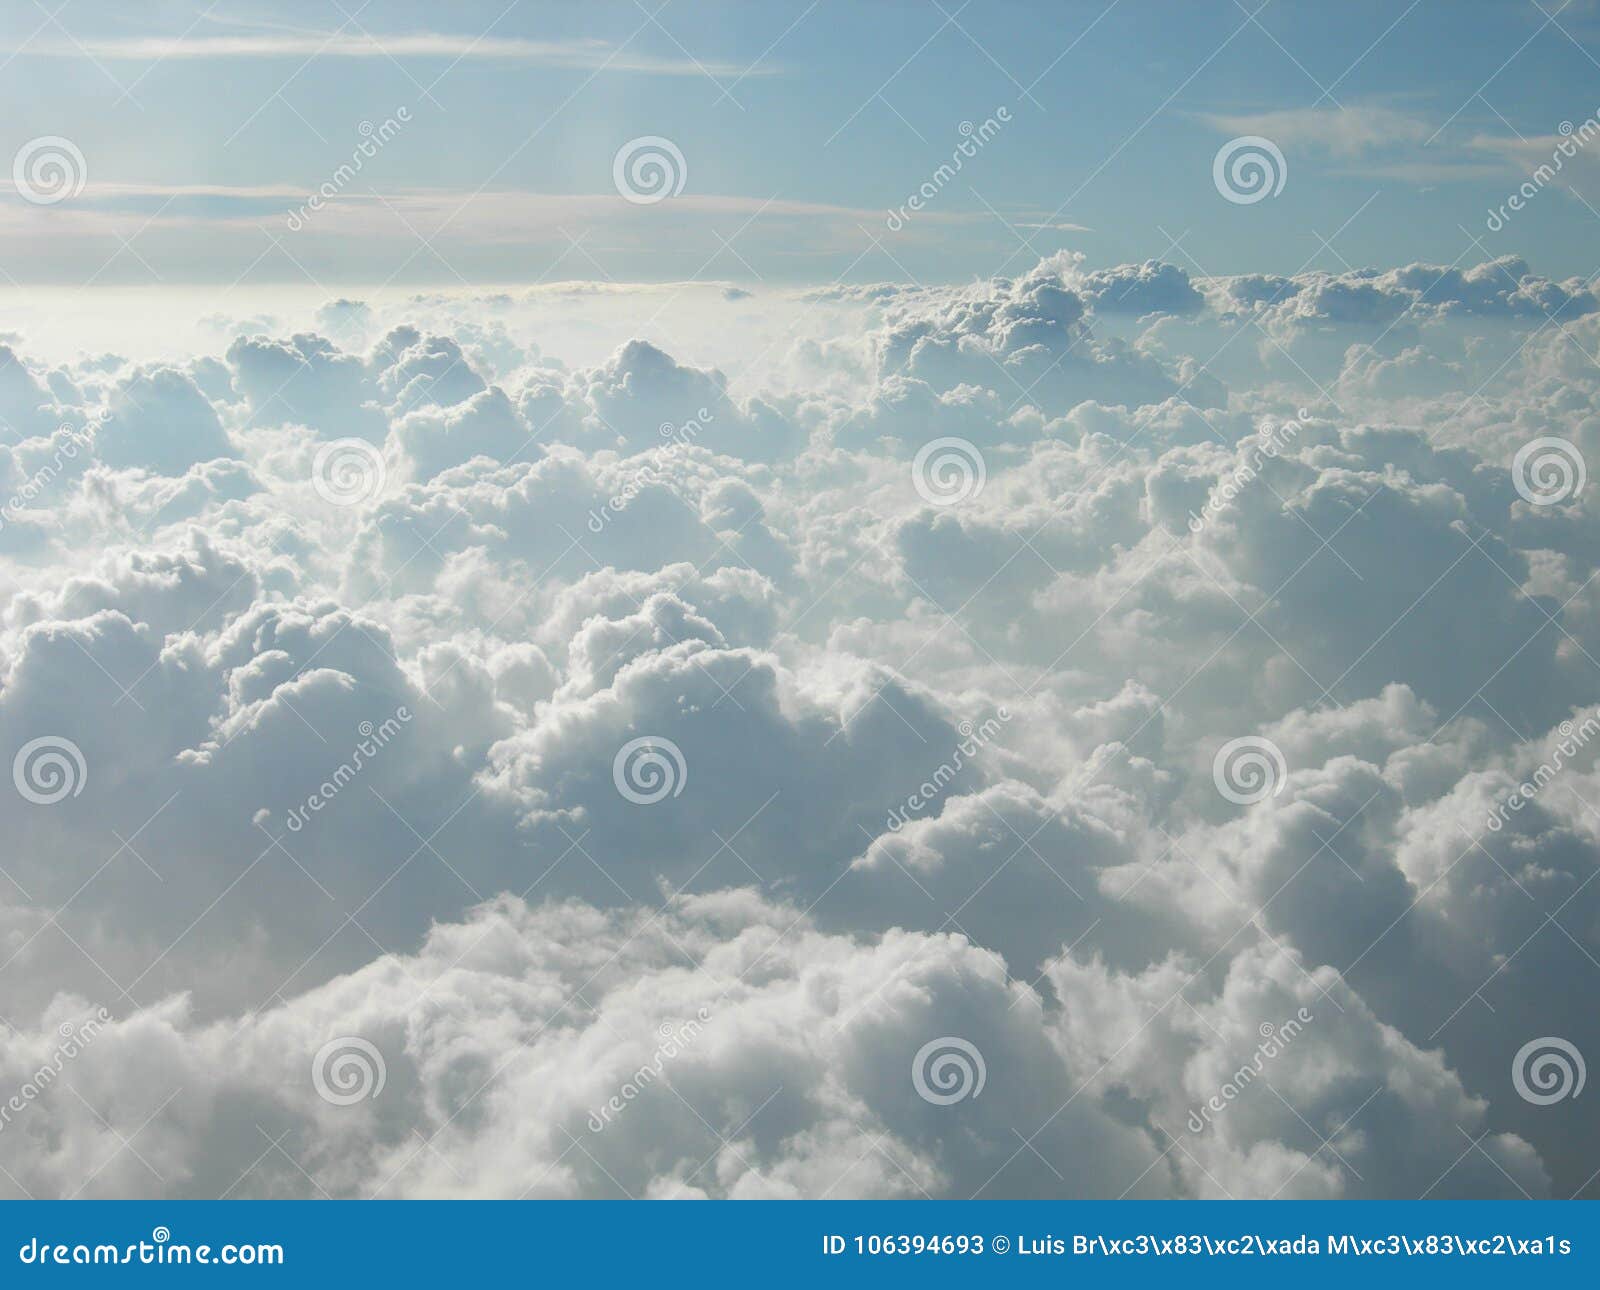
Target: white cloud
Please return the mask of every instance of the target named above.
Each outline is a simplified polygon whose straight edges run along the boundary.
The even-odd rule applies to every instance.
[[[777,69],[769,65],[748,68],[715,60],[658,57],[619,48],[599,39],[539,40],[482,33],[462,34],[421,31],[371,33],[358,27],[354,30],[259,30],[220,35],[97,37],[63,40],[46,37],[4,47],[10,54],[57,58],[92,58],[109,61],[160,62],[170,60],[287,59],[301,61],[319,58],[469,60],[509,61],[537,66],[677,76],[705,75],[734,77],[773,75]]]
[[[1345,106],[1316,107],[1235,114],[1208,114],[1204,119],[1217,130],[1232,134],[1266,136],[1281,146],[1304,145],[1320,148],[1337,157],[1354,158],[1373,152],[1420,144],[1429,139],[1436,129],[1420,116],[1379,105],[1352,104]]]
[[[209,351],[135,364],[111,356],[43,363],[15,338],[0,361],[0,522],[0,750],[65,740],[82,760],[80,791],[51,804],[0,793],[0,987],[7,1000],[0,1096],[51,1060],[64,1021],[112,1015],[46,1090],[0,1126],[0,1164],[29,1193],[106,1195],[1311,1196],[1574,1194],[1592,1172],[1588,1101],[1533,1107],[1514,1092],[1512,1057],[1540,1034],[1600,1055],[1586,984],[1597,968],[1595,753],[1556,754],[1600,698],[1592,493],[1534,506],[1513,477],[1517,449],[1549,435],[1596,459],[1600,311],[1585,285],[1544,280],[1522,262],[1204,280],[1166,263],[1093,269],[1064,255],[996,282],[709,298],[682,345],[630,325],[641,298],[611,286],[511,298],[346,299],[296,322],[218,319]],[[343,1108],[317,1096],[311,1060],[329,1040],[359,1036],[383,1056],[383,1094]],[[956,1036],[983,1055],[983,1093],[945,1107],[919,1097],[911,1062],[928,1041]],[[1248,806],[1217,793],[1211,758],[1243,735],[1270,740],[1284,759],[1279,790]],[[961,439],[974,470],[957,505],[914,477],[921,447]],[[332,442],[355,439],[376,485],[346,505],[313,475]],[[644,739],[670,780],[655,803],[619,791],[618,752]],[[744,336],[739,323],[767,309],[819,314],[813,330]],[[1263,1030],[1311,1014],[1262,1057]]]

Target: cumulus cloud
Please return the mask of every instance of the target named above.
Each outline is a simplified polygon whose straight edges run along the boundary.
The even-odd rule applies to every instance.
[[[13,761],[0,874],[0,1189],[83,1196],[1570,1196],[1591,1187],[1592,1099],[1530,1100],[1515,1061],[1533,1040],[1600,1055],[1586,988],[1596,968],[1600,537],[1585,468],[1600,450],[1597,301],[1585,283],[1549,281],[1522,260],[1210,279],[1170,263],[1094,267],[1062,254],[1014,276],[949,288],[879,284],[805,293],[726,292],[704,308],[825,310],[768,359],[723,328],[727,356],[637,335],[598,356],[522,326],[515,300],[330,301],[310,331],[255,316],[216,327],[217,351],[152,365],[99,354],[51,367],[15,337],[0,354],[1,746]],[[1321,142],[1342,156],[1395,122],[1369,111]]]

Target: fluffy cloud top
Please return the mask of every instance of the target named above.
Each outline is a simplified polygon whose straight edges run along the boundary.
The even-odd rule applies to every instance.
[[[1600,733],[1600,539],[1584,465],[1600,451],[1600,307],[1585,284],[1546,281],[1520,261],[1213,280],[1164,262],[1093,269],[1065,255],[1013,277],[952,288],[838,288],[797,302],[827,318],[770,360],[730,341],[725,361],[639,337],[586,364],[521,328],[508,302],[330,303],[316,331],[252,324],[216,353],[141,367],[104,354],[49,367],[20,338],[0,352],[0,555],[10,591],[0,629],[0,745],[14,761],[0,879],[0,1188],[37,1196],[1571,1196],[1592,1187],[1593,1100],[1540,1096],[1522,1051],[1600,1055],[1587,986],[1600,969],[1595,734]]]

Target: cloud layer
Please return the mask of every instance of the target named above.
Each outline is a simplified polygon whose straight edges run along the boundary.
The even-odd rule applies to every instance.
[[[884,284],[718,304],[683,354],[660,335],[579,360],[510,298],[329,303],[311,331],[265,317],[227,323],[215,352],[145,363],[97,353],[50,365],[16,337],[0,352],[0,546],[9,594],[0,628],[0,746],[14,759],[0,890],[0,1188],[34,1196],[1571,1196],[1591,1187],[1592,1100],[1566,1096],[1600,1039],[1587,998],[1600,964],[1595,807],[1600,608],[1585,462],[1600,452],[1600,303],[1584,283],[1545,280],[1522,261],[1205,280],[1169,263],[1098,268],[1058,255],[1017,276],[948,289]],[[717,329],[757,305],[798,319],[777,346]],[[728,334],[726,359],[706,360],[703,335]]]

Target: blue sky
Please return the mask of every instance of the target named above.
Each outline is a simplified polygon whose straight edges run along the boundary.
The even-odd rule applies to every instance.
[[[82,192],[42,208],[7,197],[0,241],[12,281],[67,284],[285,282],[398,287],[596,279],[807,283],[884,280],[950,281],[1020,269],[1062,247],[1083,251],[1093,265],[1165,257],[1196,273],[1276,272],[1520,254],[1549,276],[1590,275],[1600,158],[1582,155],[1497,233],[1484,220],[1553,150],[1562,121],[1578,126],[1600,107],[1594,53],[1600,18],[1593,3],[1234,3],[875,3],[614,4],[334,2],[112,5],[80,0],[12,15],[0,95],[11,153],[44,136],[71,140],[87,169]],[[1248,206],[1221,200],[1211,178],[1217,148],[1245,133],[1274,139],[1288,168],[1281,194]],[[649,206],[621,201],[611,179],[617,149],[641,135],[672,140],[687,167],[681,193]],[[410,118],[303,229],[285,220],[358,149],[362,121],[377,127],[403,107]],[[902,230],[884,223],[957,150],[964,121],[979,127],[1003,108],[1010,118]]]

